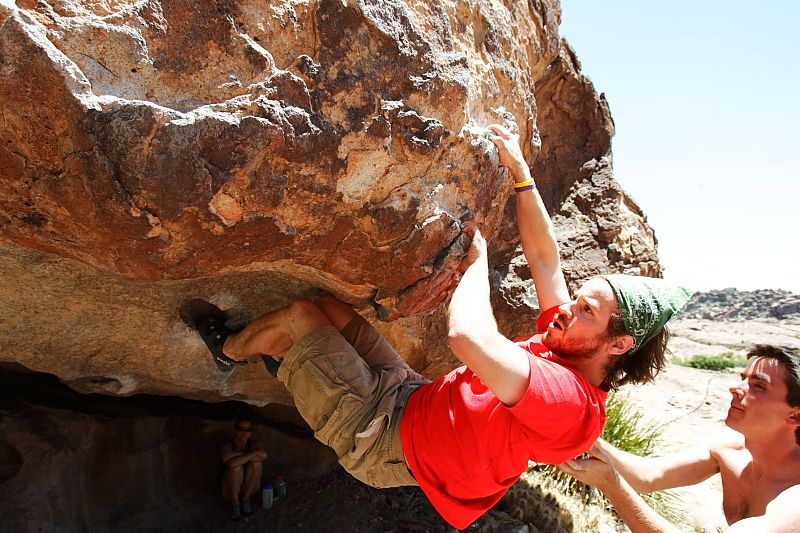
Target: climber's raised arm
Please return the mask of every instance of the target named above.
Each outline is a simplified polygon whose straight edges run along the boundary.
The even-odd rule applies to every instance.
[[[559,251],[552,223],[520,149],[519,136],[511,133],[501,125],[493,125],[488,128],[496,134],[490,137],[497,147],[502,165],[508,168],[510,175],[514,181],[517,224],[524,254],[528,263],[535,286],[540,308],[544,310],[571,300],[560,262]]]

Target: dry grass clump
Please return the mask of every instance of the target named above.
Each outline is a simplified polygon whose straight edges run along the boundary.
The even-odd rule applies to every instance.
[[[513,518],[522,522],[533,524],[542,533],[572,533],[608,530],[617,532],[619,523],[603,501],[585,501],[578,495],[565,492],[561,483],[539,467],[531,467],[509,491],[500,503],[501,508]]]

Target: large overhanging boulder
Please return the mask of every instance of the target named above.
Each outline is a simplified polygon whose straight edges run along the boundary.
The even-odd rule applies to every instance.
[[[613,129],[606,105],[582,75],[570,49],[557,35],[561,9],[555,1],[500,4],[486,0],[464,2],[320,0],[190,2],[186,0],[30,2],[0,3],[0,305],[0,360],[55,374],[78,391],[126,395],[145,392],[214,400],[243,399],[256,403],[291,403],[287,393],[256,364],[219,375],[200,340],[177,317],[183,301],[204,297],[230,312],[233,322],[240,324],[299,297],[329,291],[365,310],[413,366],[433,378],[454,364],[444,344],[443,304],[451,278],[469,243],[463,225],[475,222],[490,239],[498,298],[494,305],[502,328],[511,333],[529,324],[535,299],[526,283],[513,224],[507,175],[500,167],[484,126],[499,121],[520,132],[524,150],[534,164],[541,191],[553,213],[573,282],[607,268],[658,275],[655,240],[640,211],[611,178],[610,141]]]

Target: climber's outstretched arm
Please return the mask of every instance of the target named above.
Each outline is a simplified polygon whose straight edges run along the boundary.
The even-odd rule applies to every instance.
[[[488,128],[496,134],[490,138],[498,148],[501,164],[507,168],[516,185],[530,180],[532,187],[518,190],[515,195],[517,224],[524,254],[526,258],[536,290],[540,309],[544,310],[571,300],[560,262],[559,251],[552,222],[531,176],[530,171],[520,149],[519,136],[511,133],[501,125],[493,125]]]

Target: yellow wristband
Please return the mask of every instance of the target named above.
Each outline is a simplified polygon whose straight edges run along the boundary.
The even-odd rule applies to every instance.
[[[524,187],[531,186],[529,185],[534,185],[534,181],[533,179],[529,179],[524,181],[515,183],[513,185],[514,189],[518,189]]]

